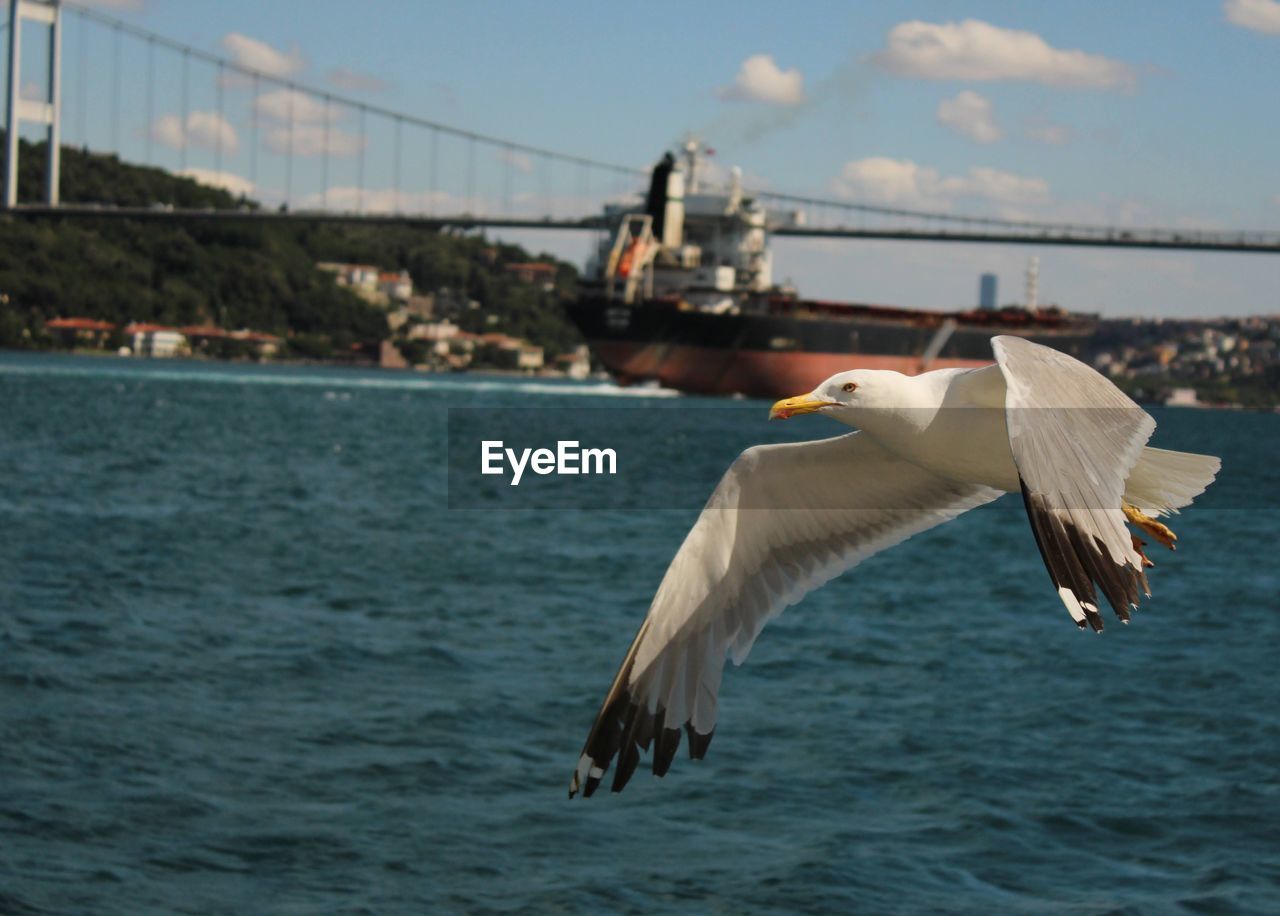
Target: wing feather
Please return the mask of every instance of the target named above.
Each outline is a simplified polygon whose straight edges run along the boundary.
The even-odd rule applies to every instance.
[[[741,664],[765,623],[817,587],[875,553],[999,496],[998,490],[947,480],[893,455],[864,435],[852,433],[821,441],[753,447],[742,454],[726,472],[666,572],[647,615],[595,720],[572,780],[570,793],[592,794],[618,755],[612,789],[619,792],[635,769],[652,736],[661,736],[654,748],[654,773],[664,775],[685,728],[691,757],[702,758],[716,726],[718,692],[727,653]]]
[[[1141,559],[1128,532],[1122,506],[1125,485],[1155,427],[1155,421],[1102,375],[1066,354],[1016,337],[1000,336],[991,342],[1006,383],[1006,415],[1010,444],[1030,522],[1050,577],[1077,626],[1103,630],[1095,582],[1122,621],[1128,622],[1130,609],[1149,591]]]

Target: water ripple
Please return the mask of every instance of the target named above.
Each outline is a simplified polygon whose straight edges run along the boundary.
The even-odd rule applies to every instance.
[[[1100,638],[1076,634],[1055,602],[1021,513],[993,507],[888,553],[816,593],[769,628],[745,667],[726,670],[718,735],[706,762],[678,761],[664,781],[639,772],[625,794],[568,804],[566,778],[597,704],[692,511],[449,512],[442,483],[444,408],[540,402],[609,405],[623,392],[587,386],[349,372],[0,355],[0,895],[0,912],[631,912],[1266,913],[1280,911],[1280,686],[1273,673],[1280,632],[1272,545],[1280,528],[1279,509],[1230,510],[1274,476],[1280,418],[1233,413],[1160,413],[1162,444],[1222,451],[1230,469],[1219,508],[1196,509],[1177,520],[1184,549],[1159,561],[1150,608]],[[661,432],[680,459],[672,505],[697,506],[721,444],[742,436],[742,413],[675,410]],[[619,437],[654,434],[610,425]]]

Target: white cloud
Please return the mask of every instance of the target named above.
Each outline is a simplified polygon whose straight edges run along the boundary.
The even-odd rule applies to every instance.
[[[233,173],[195,167],[189,167],[179,171],[178,174],[188,177],[202,184],[212,187],[223,189],[234,195],[251,196],[255,188],[254,182]]]
[[[220,145],[223,152],[234,155],[238,148],[238,135],[228,121],[216,112],[208,111],[194,111],[188,114],[185,122],[176,114],[165,114],[155,120],[150,129],[152,138],[165,145],[177,149],[196,147],[208,149],[218,149]]]
[[[1277,204],[1278,205],[1280,205],[1280,194],[1278,194],[1273,197],[1273,202]]]
[[[284,155],[319,156],[326,154],[339,157],[357,156],[366,146],[365,138],[331,126],[298,123],[291,130],[285,126],[272,127],[265,135],[265,145],[273,152]]]
[[[1038,143],[1054,146],[1063,146],[1068,144],[1073,140],[1074,132],[1068,125],[1054,123],[1046,120],[1037,120],[1028,126],[1025,133],[1027,138]]]
[[[286,123],[292,119],[295,124],[318,123],[336,120],[340,110],[309,94],[284,88],[263,92],[253,102],[254,112],[261,116]]]
[[[1037,204],[1051,200],[1049,184],[1044,179],[1019,175],[987,167],[971,167],[966,175],[944,177],[934,168],[921,166],[910,160],[898,160],[886,157],[871,157],[845,163],[838,178],[831,183],[832,190],[839,195],[861,201],[913,207],[930,207],[946,210],[956,198],[975,198],[1006,204]]]
[[[531,174],[533,171],[533,163],[530,157],[523,153],[512,150],[503,150],[499,155],[499,160],[524,174]]]
[[[886,157],[871,157],[860,160],[847,162],[842,166],[840,176],[832,182],[832,190],[842,196],[876,201],[885,203],[916,204],[927,194],[926,187],[931,188],[938,182],[938,173],[935,169],[922,168],[911,160],[897,160]]]
[[[355,71],[345,67],[338,67],[328,71],[327,78],[331,84],[346,91],[365,92],[379,92],[387,90],[391,86],[388,82],[370,74]]]
[[[1047,203],[1051,198],[1048,182],[1042,178],[1022,176],[1013,173],[986,167],[971,167],[967,175],[945,178],[941,182],[940,189],[943,194],[950,196],[979,198],[1006,203],[1025,204]]]
[[[181,120],[177,115],[167,114],[158,118],[150,127],[150,134],[153,139],[167,146],[177,149],[185,148],[186,142],[186,134]]]
[[[781,105],[796,105],[804,101],[803,76],[798,69],[781,70],[770,54],[758,54],[746,58],[742,63],[733,83],[717,90],[718,97],[727,101],[753,101]]]
[[[217,113],[210,111],[195,111],[188,114],[186,131],[188,142],[193,145],[216,149],[220,145],[223,151],[234,155],[238,148],[238,137],[234,129],[227,120]]]
[[[936,114],[938,122],[964,137],[981,144],[990,144],[999,141],[1004,133],[995,121],[993,107],[989,99],[971,90],[964,90],[952,99],[945,99],[940,102]]]
[[[282,78],[293,75],[305,67],[305,61],[295,47],[287,53],[279,50],[264,42],[233,31],[222,38],[222,45],[238,65],[257,71],[267,76]]]
[[[995,81],[1029,81],[1067,88],[1131,90],[1137,81],[1133,69],[1123,62],[1078,50],[1056,49],[1034,32],[1001,28],[982,21],[969,19],[961,22],[940,24],[917,21],[903,22],[893,27],[887,37],[886,47],[873,56],[874,62],[884,70],[899,76],[939,80]]]
[[[1225,0],[1223,7],[1226,19],[1233,24],[1247,29],[1280,36],[1280,3],[1275,0]]]

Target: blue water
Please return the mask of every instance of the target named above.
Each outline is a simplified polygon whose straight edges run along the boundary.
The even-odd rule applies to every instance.
[[[1078,634],[1050,587],[1019,505],[1007,499],[878,557],[807,598],[766,630],[745,667],[726,671],[717,737],[705,762],[679,757],[665,781],[640,771],[622,795],[567,801],[567,780],[602,694],[708,485],[746,441],[838,432],[821,417],[765,425],[761,403],[724,411],[701,399],[610,395],[606,387],[324,370],[0,355],[0,913],[642,912],[1280,912],[1280,599],[1275,549],[1280,528],[1280,415],[1160,411],[1156,443],[1223,454],[1224,480],[1175,523],[1182,549],[1154,555],[1153,599],[1129,626]],[[648,407],[608,427],[612,446],[664,443],[672,509],[508,510],[497,486],[486,509],[448,509],[445,407]]]

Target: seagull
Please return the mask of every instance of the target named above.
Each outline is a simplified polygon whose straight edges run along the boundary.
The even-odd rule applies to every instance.
[[[858,369],[835,374],[809,393],[773,404],[770,420],[820,412],[856,431],[824,440],[753,446],[742,453],[725,473],[672,561],[600,709],[572,776],[569,795],[592,796],[617,757],[611,789],[620,792],[652,746],[652,773],[666,775],[685,731],[690,758],[703,759],[715,731],[720,683],[726,657],[741,665],[765,624],[807,594],[870,556],[1008,493],[1020,493],[1050,580],[1077,627],[1102,632],[1099,590],[1124,624],[1148,591],[1145,543],[1125,526],[1129,523],[1172,550],[1177,536],[1157,519],[1188,505],[1211,483],[1220,468],[1219,458],[1147,447],[1156,421],[1102,375],[1069,355],[1018,337],[1001,335],[991,340],[995,363],[978,369],[940,369],[909,377],[893,371]]]

